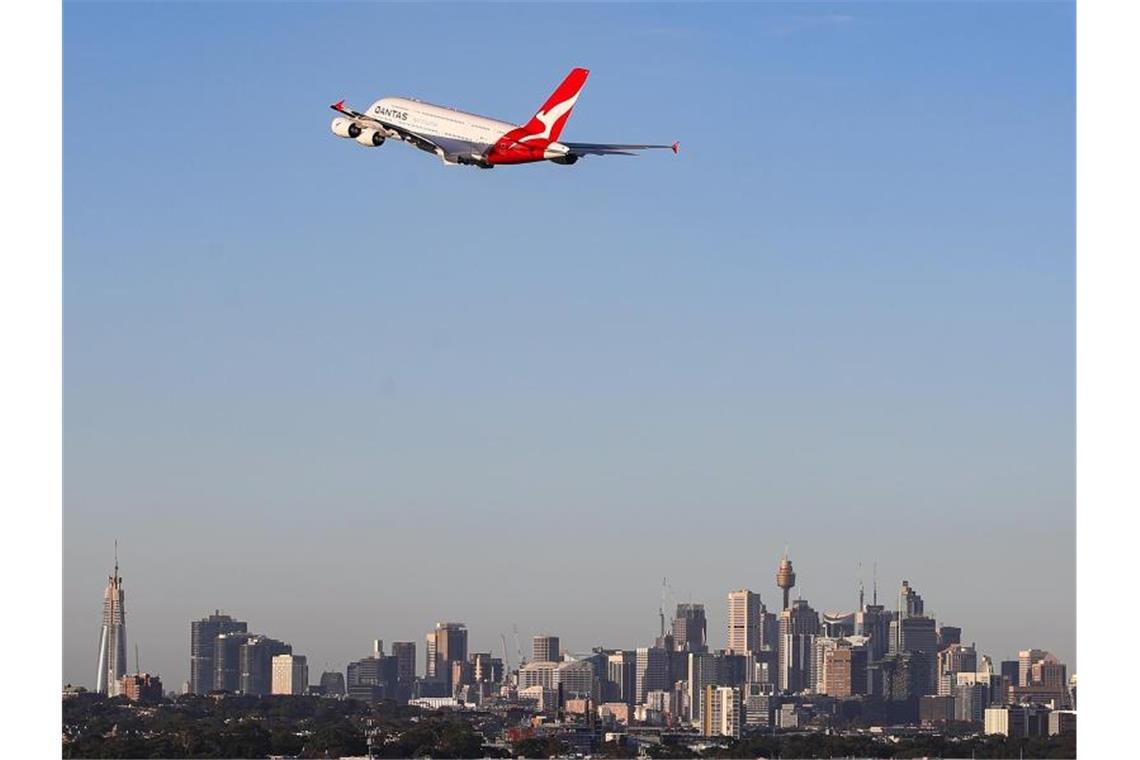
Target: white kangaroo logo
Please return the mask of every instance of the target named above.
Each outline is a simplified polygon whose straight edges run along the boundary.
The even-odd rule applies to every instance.
[[[539,139],[549,139],[554,124],[563,116],[571,110],[575,103],[579,94],[576,92],[573,96],[557,104],[547,111],[541,111],[536,114],[534,118],[538,119],[544,126],[544,130],[540,133],[525,136],[520,138],[519,142],[524,142]]]

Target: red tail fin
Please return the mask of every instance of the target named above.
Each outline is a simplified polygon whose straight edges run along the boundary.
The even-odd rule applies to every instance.
[[[528,136],[540,137],[553,141],[557,140],[568,118],[589,73],[587,69],[575,68],[568,75],[540,109],[521,130]]]

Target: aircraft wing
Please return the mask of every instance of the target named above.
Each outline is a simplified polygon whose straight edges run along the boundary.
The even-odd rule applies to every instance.
[[[679,143],[674,143],[670,145],[660,144],[606,144],[562,142],[570,149],[571,154],[582,156],[587,155],[636,155],[635,151],[650,149],[671,149],[676,154],[679,149]]]
[[[364,126],[370,126],[390,136],[411,144],[425,151],[449,157],[456,154],[463,154],[465,149],[470,150],[470,145],[453,140],[443,141],[435,137],[429,138],[404,126],[385,121],[354,110],[344,106],[344,100],[330,106],[334,110]]]

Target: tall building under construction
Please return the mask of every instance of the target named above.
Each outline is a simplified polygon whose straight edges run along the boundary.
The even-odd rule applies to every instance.
[[[119,575],[116,545],[114,572],[109,576],[104,598],[103,618],[100,637],[96,691],[109,696],[117,696],[121,688],[121,680],[126,672],[126,643],[124,597],[122,586],[122,579]]]

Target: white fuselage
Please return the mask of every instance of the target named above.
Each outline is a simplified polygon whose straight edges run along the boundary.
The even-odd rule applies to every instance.
[[[411,131],[429,138],[437,138],[442,144],[453,140],[471,144],[483,150],[493,145],[507,132],[516,129],[517,125],[454,109],[407,98],[387,97],[374,102],[367,111],[367,115],[391,124],[405,127]]]

